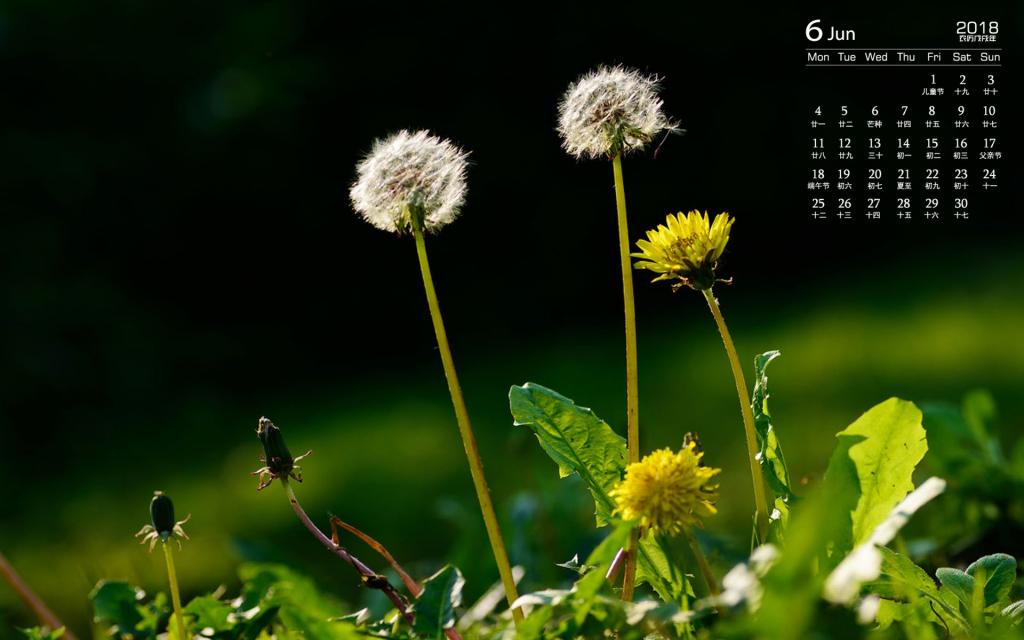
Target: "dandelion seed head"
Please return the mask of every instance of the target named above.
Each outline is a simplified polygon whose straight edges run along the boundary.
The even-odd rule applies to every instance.
[[[594,158],[607,157],[642,149],[662,131],[675,131],[677,126],[662,113],[663,102],[658,93],[658,78],[644,74],[636,70],[619,65],[610,67],[603,66],[583,76],[568,88],[559,106],[559,123],[558,130],[562,137],[564,150],[578,158]]]
[[[379,229],[399,233],[409,233],[416,218],[421,218],[423,231],[433,232],[450,223],[456,218],[464,201],[467,188],[465,178],[468,154],[448,140],[435,136],[424,130],[413,132],[403,130],[384,139],[375,141],[372,149],[356,167],[357,176],[349,192],[352,205],[362,218]]]
[[[711,482],[721,469],[704,466],[702,462],[703,454],[691,443],[677,452],[665,449],[655,451],[627,467],[624,479],[610,493],[616,504],[615,512],[628,520],[638,520],[642,526],[671,535],[677,534],[685,527],[700,526],[702,518],[717,514],[718,487]]]

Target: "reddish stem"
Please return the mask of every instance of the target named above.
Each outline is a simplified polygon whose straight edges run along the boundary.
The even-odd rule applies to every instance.
[[[414,616],[400,596],[390,583],[343,547],[335,543],[316,526],[303,509],[286,479],[282,478],[282,483],[292,507],[296,514],[313,536],[330,552],[336,555],[354,568],[367,580],[366,584],[383,592],[396,607],[410,625],[414,624]],[[446,636],[451,640],[463,640],[454,628],[445,629]]]
[[[77,640],[77,638],[59,619],[31,589],[23,580],[4,556],[0,552],[0,573],[20,597],[28,608],[34,612],[42,624],[52,630],[64,628],[63,640]]]

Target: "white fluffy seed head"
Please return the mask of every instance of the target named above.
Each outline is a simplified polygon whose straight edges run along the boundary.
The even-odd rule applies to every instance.
[[[400,233],[411,232],[415,218],[421,219],[423,231],[434,232],[457,218],[467,190],[465,178],[468,154],[449,141],[432,135],[424,130],[411,133],[403,130],[385,139],[376,141],[371,151],[357,166],[357,177],[349,192],[354,209],[369,223],[382,230]]]
[[[578,158],[610,157],[618,154],[643,149],[659,132],[676,130],[676,125],[662,113],[663,102],[658,93],[658,78],[621,66],[598,68],[583,76],[568,88],[559,106],[559,132],[562,137],[564,150]]]

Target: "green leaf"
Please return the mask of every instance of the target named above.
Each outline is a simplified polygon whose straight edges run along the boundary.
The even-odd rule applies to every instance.
[[[988,607],[1008,599],[1011,590],[1016,578],[1016,559],[1008,554],[998,553],[985,556],[972,563],[967,569],[967,574],[974,578],[984,575],[986,581],[984,588],[985,607]]]
[[[942,585],[951,591],[969,611],[972,606],[972,598],[977,580],[983,576],[985,581],[983,592],[985,608],[1007,601],[1016,577],[1016,559],[1012,556],[1000,553],[984,556],[970,565],[966,572],[953,568],[939,568],[936,574]]]
[[[561,478],[577,473],[586,484],[594,499],[597,525],[604,526],[610,519],[615,505],[607,494],[621,479],[626,465],[627,457],[625,440],[614,432],[609,425],[595,415],[590,409],[578,406],[571,400],[552,390],[533,383],[527,383],[522,386],[513,386],[509,392],[510,407],[516,426],[526,426],[535,433],[542,448],[558,465]]]
[[[136,637],[156,637],[163,624],[170,616],[171,608],[168,602],[168,597],[164,592],[158,592],[148,603],[135,607],[142,619],[134,627]]]
[[[22,634],[31,640],[58,640],[64,636],[65,628],[61,627],[55,630],[51,631],[49,629],[41,627],[31,627],[33,628],[18,629]]]
[[[461,605],[462,591],[465,581],[460,571],[451,565],[447,565],[425,581],[423,590],[413,607],[415,617],[414,630],[417,635],[434,638],[440,638],[446,629],[453,627],[456,620],[455,609]]]
[[[184,612],[193,618],[193,627],[197,630],[212,629],[215,633],[230,630],[234,625],[229,621],[229,617],[233,610],[229,605],[211,596],[202,596],[194,599],[184,608]]]
[[[870,409],[844,430],[837,434],[838,444],[826,473],[826,482],[837,498],[845,501],[857,496],[855,505],[850,512],[851,536],[847,539],[836,540],[832,558],[843,558],[849,550],[868,539],[875,528],[913,488],[912,473],[928,448],[920,410],[913,403],[892,397]]]
[[[882,557],[882,578],[868,586],[870,591],[886,599],[910,604],[913,615],[941,624],[947,624],[948,619],[967,629],[967,623],[959,614],[957,608],[957,598],[951,597],[948,590],[940,590],[927,573],[906,556],[895,552],[885,547],[878,547]],[[932,602],[933,607],[921,608],[915,606],[915,602],[922,599]]]
[[[89,597],[93,604],[95,621],[112,626],[117,633],[131,634],[142,618],[137,608],[145,594],[142,590],[121,581],[100,581],[90,594]]]
[[[982,390],[975,390],[968,393],[962,401],[962,412],[964,420],[987,455],[992,463],[1000,465],[1003,461],[1003,456],[999,440],[992,436],[992,426],[998,415],[995,400],[989,392]]]
[[[318,640],[349,640],[363,637],[353,624],[334,620],[344,614],[342,607],[330,598],[322,594],[311,580],[281,565],[267,564],[246,564],[239,569],[239,574],[244,582],[240,609],[245,610],[259,605],[261,613],[242,629],[242,637],[252,637],[273,620],[271,615],[264,616],[264,612],[276,611],[276,618],[297,637],[314,638]]]
[[[936,572],[936,576],[945,588],[950,590],[965,607],[970,608],[975,581],[973,577],[964,572],[954,568],[939,568]]]
[[[589,555],[584,566],[592,567],[576,584],[576,593],[578,598],[585,602],[589,602],[607,582],[605,576],[619,550],[628,547],[630,536],[634,526],[632,522],[621,522],[616,525],[609,534]]]
[[[755,379],[752,400],[752,406],[759,452],[758,461],[766,482],[775,496],[774,506],[779,516],[772,518],[773,530],[780,538],[788,522],[790,505],[795,499],[791,489],[790,480],[782,450],[768,410],[767,367],[773,360],[782,354],[775,349],[755,357]]]
[[[694,594],[680,558],[676,557],[668,540],[649,531],[640,539],[637,561],[637,583],[647,583],[667,603],[685,605]]]
[[[1024,616],[1024,600],[1019,600],[1014,602],[1002,609],[1001,614],[1003,616],[1014,620],[1019,623],[1020,619]]]
[[[608,583],[605,576],[619,550],[628,547],[630,536],[635,525],[630,522],[623,522],[617,524],[608,535],[594,550],[588,557],[586,564],[596,566],[576,582],[574,589],[574,618],[577,625],[582,625],[592,606],[597,595]]]
[[[626,442],[589,409],[577,406],[573,401],[552,390],[533,383],[527,383],[521,387],[513,386],[510,391],[510,407],[517,426],[526,426],[535,432],[542,447],[558,465],[562,478],[575,473],[583,479],[595,501],[597,526],[604,526],[610,521],[615,505],[608,493],[621,479],[627,464]],[[647,582],[667,602],[681,603],[691,591],[686,575],[669,559],[670,555],[660,538],[649,535],[640,541],[637,559],[637,582]]]
[[[580,564],[578,554],[571,559],[563,563],[556,563],[556,566],[572,571],[582,576],[589,571],[595,568],[594,566],[586,564]]]
[[[996,415],[995,404],[990,394],[984,391],[972,391],[966,395],[959,407],[946,403],[929,403],[922,405],[924,424],[929,439],[929,462],[947,477],[955,477],[960,485],[975,483],[985,485],[991,485],[993,475],[1001,476],[1008,471],[999,441],[990,431]]]

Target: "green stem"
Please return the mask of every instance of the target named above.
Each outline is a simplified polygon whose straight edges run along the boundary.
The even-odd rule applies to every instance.
[[[175,618],[179,633],[179,640],[187,640],[186,629],[184,623],[183,612],[180,598],[178,582],[176,574],[174,560],[170,546],[167,542],[163,542],[162,545],[166,563],[171,595]]]
[[[637,336],[632,271],[629,252],[629,233],[621,158],[621,153],[612,159],[616,199],[620,259],[621,265],[625,323],[626,353],[627,430],[627,442],[629,463],[638,462],[640,457],[638,410],[638,385]]]
[[[752,476],[756,511],[756,524],[759,541],[765,542],[769,520],[769,514],[767,506],[767,494],[763,477],[758,460],[758,450],[752,406],[742,369],[734,344],[716,299],[710,288],[702,291],[706,299],[723,341],[732,370],[742,415]]]
[[[423,232],[419,224],[413,224],[414,237],[426,296],[447,382],[454,408],[458,425],[493,554],[505,589],[506,597],[510,606],[518,599],[517,588],[492,502],[483,467],[453,360],[430,269]],[[523,618],[522,611],[516,607],[512,612],[517,627]]]
[[[626,354],[627,440],[628,462],[633,463],[640,461],[639,424],[637,336],[632,271],[629,252],[629,232],[621,158],[621,154],[616,154],[612,159],[617,215],[619,247],[622,281],[625,324]],[[622,597],[625,601],[632,601],[636,571],[636,551],[639,539],[638,532],[634,530],[631,540],[631,552],[626,556]]]
[[[691,549],[697,561],[699,567],[710,594],[714,596],[720,595],[720,591],[716,579],[712,573],[709,565],[697,539],[693,534],[692,530],[688,528],[684,530],[684,534]]]

